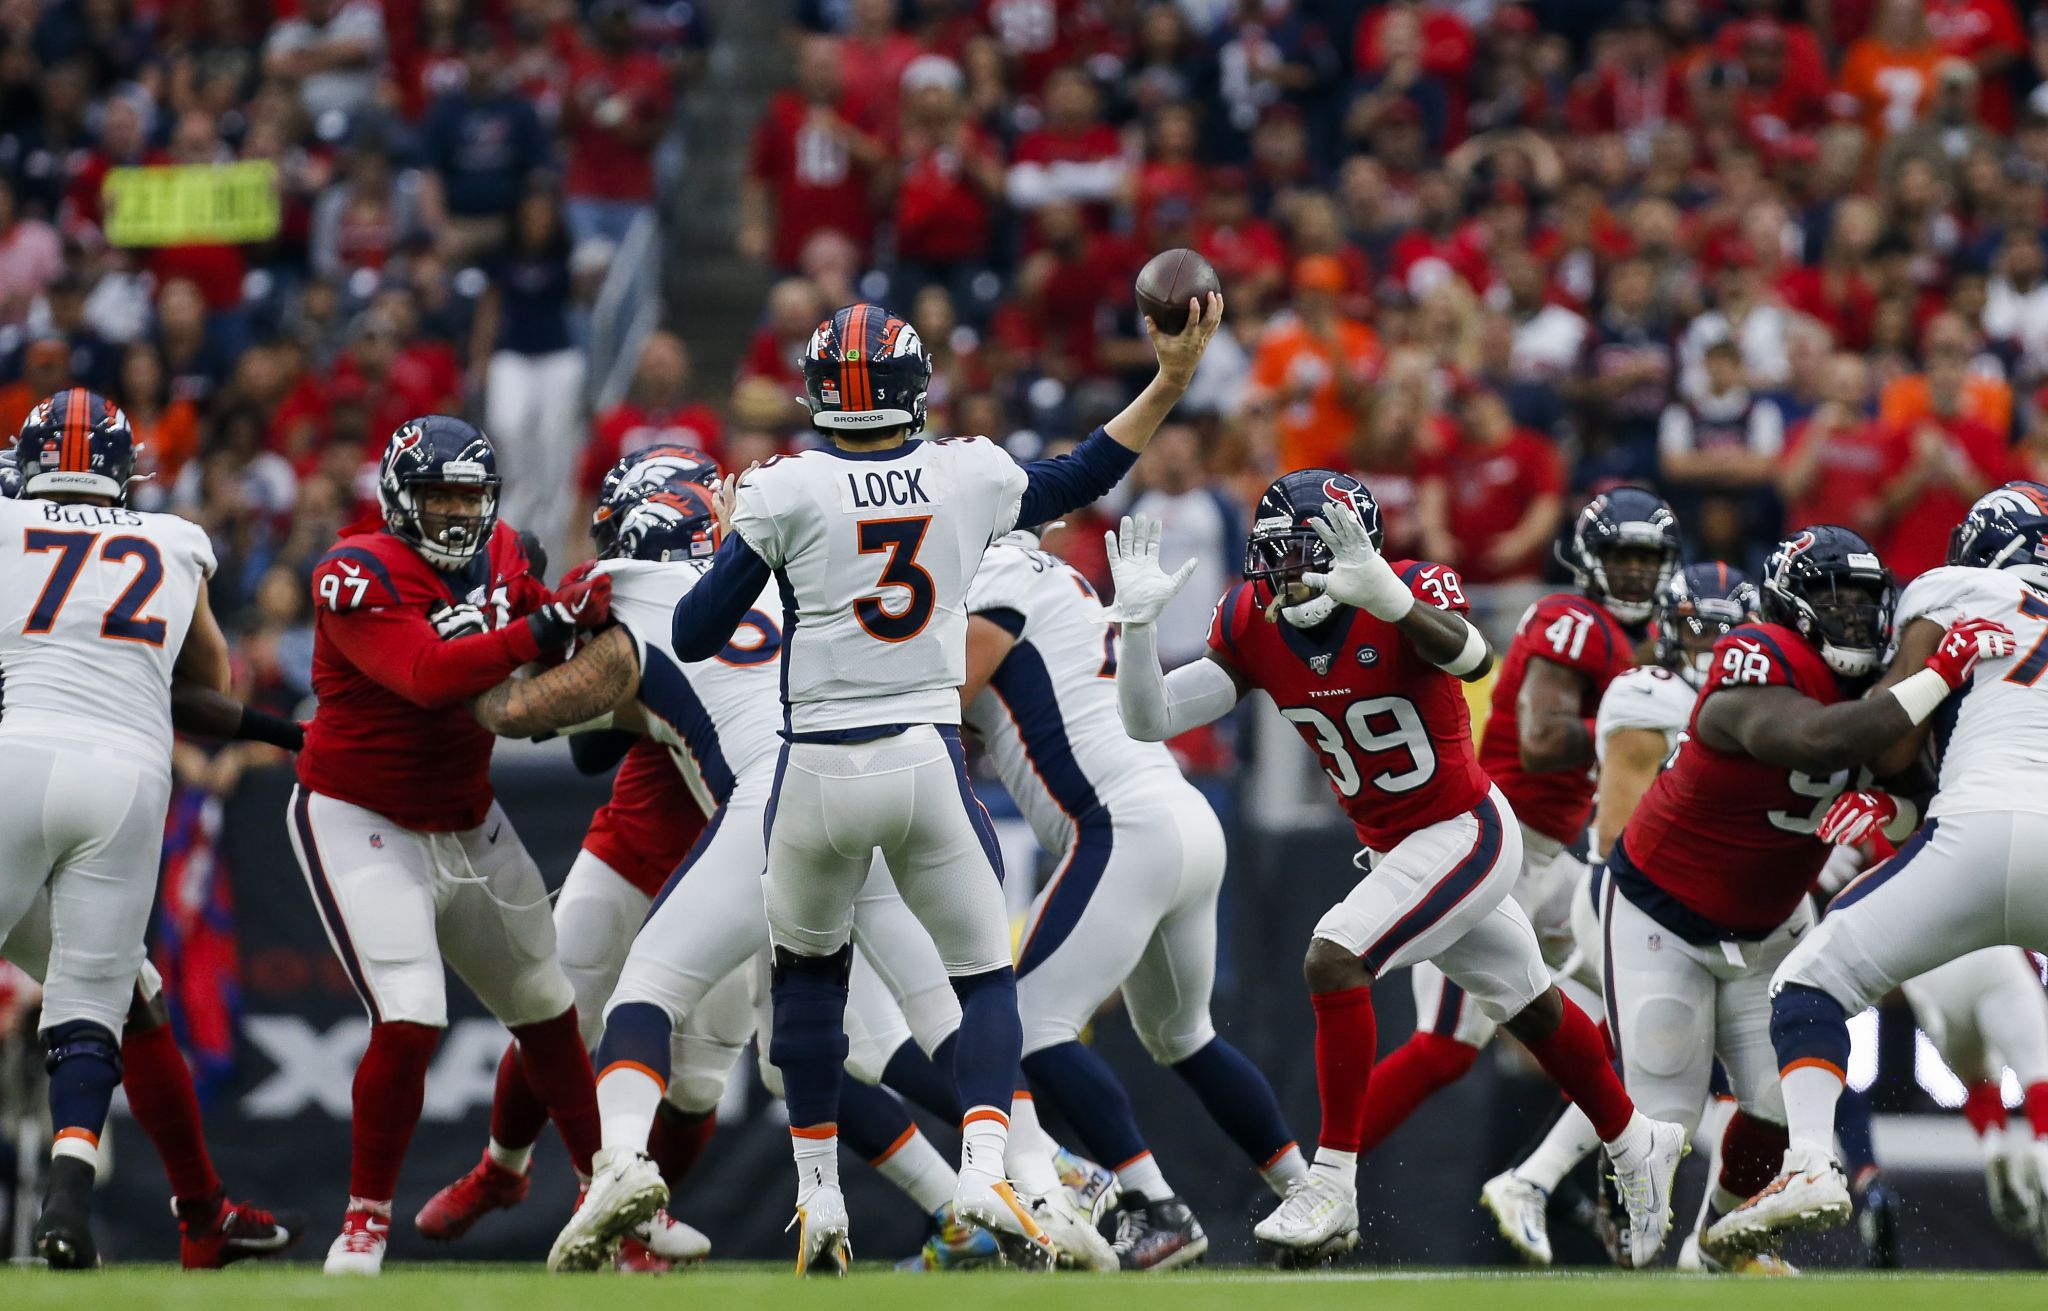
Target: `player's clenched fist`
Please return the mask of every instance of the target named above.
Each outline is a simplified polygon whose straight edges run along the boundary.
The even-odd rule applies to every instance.
[[[1873,791],[1851,791],[1838,797],[1814,832],[1821,842],[1843,846],[1857,846],[1879,834],[1899,816],[1898,805],[1890,794]]]
[[[612,581],[608,575],[593,574],[594,562],[586,562],[567,573],[551,599],[527,618],[536,641],[544,650],[568,646],[578,632],[594,630],[609,622]]]
[[[440,638],[445,641],[454,640],[488,631],[489,626],[480,607],[465,602],[461,604],[442,603],[429,612],[428,618]]]
[[[1940,675],[1952,690],[1960,687],[1968,680],[1979,660],[2009,657],[2016,649],[2016,642],[2010,629],[1994,620],[1982,618],[1963,618],[1948,627],[1925,666]]]

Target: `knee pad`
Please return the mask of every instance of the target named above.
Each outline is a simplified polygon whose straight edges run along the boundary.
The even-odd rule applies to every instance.
[[[603,896],[586,893],[563,901],[556,908],[554,919],[558,954],[564,969],[574,972],[617,972],[642,917],[634,915],[629,908]]]
[[[542,960],[534,963],[508,982],[501,997],[492,999],[504,1007],[502,1011],[493,1008],[497,1018],[509,1028],[554,1018],[577,1004],[578,999],[568,977],[553,960]],[[579,1028],[584,1023],[579,1011]]]
[[[45,1029],[40,1033],[45,1049],[45,1071],[53,1074],[61,1062],[77,1059],[98,1060],[110,1066],[118,1078],[122,1065],[119,1039],[110,1029],[94,1021],[73,1020]]]
[[[1655,995],[1634,1005],[1628,1018],[1632,1021],[1622,1039],[1623,1052],[1648,1076],[1668,1078],[1686,1073],[1699,1062],[1710,1041],[1705,1016],[1683,997]]]
[[[1136,1029],[1141,1044],[1152,1059],[1161,1066],[1173,1066],[1193,1055],[1215,1039],[1216,1031],[1206,1012],[1195,1023],[1169,1030]]]
[[[742,1049],[696,1035],[677,1035],[671,1044],[671,1077],[664,1099],[677,1109],[693,1115],[702,1115],[715,1111],[723,1097],[730,1077],[737,1065]]]

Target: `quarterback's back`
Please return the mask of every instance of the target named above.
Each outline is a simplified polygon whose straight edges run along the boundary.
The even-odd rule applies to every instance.
[[[141,758],[168,761],[171,742],[169,691],[172,673],[195,613],[201,586],[216,567],[210,542],[198,525],[171,515],[32,498],[0,501],[0,733],[25,732],[139,751]]]
[[[737,491],[731,527],[774,573],[784,606],[784,696],[792,732],[827,733],[893,724],[957,724],[961,718],[957,690],[965,678],[966,594],[989,542],[1014,526],[1028,475],[1006,453],[983,437],[928,439],[868,452],[825,447],[772,460],[744,478]]]

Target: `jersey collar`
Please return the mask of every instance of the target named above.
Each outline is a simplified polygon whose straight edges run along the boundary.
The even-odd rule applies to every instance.
[[[904,457],[914,452],[921,443],[920,439],[912,438],[894,447],[864,451],[847,450],[829,442],[815,449],[840,459],[859,461],[885,461]]]
[[[1322,669],[1318,673],[1325,675],[1332,666],[1334,657],[1346,643],[1351,633],[1358,611],[1353,607],[1340,605],[1326,622],[1315,630],[1298,629],[1281,618],[1276,624],[1283,642],[1293,654],[1311,669],[1315,669],[1314,657],[1323,657]]]

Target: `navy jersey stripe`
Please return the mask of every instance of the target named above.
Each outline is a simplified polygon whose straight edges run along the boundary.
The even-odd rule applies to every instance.
[[[1730,632],[1729,637],[1741,636],[1758,642],[1767,648],[1774,658],[1785,671],[1788,678],[1796,682],[1797,668],[1787,657],[1778,643],[1771,635],[1754,625],[1745,625]]]
[[[650,920],[706,851],[717,833],[728,808],[721,805],[701,832],[696,842],[664,883],[643,917],[643,924]]]
[[[385,588],[392,603],[401,602],[401,595],[384,564],[374,553],[364,548],[343,546],[329,551],[316,566],[315,573],[331,561],[345,559],[364,565]]]
[[[696,762],[712,797],[722,806],[728,799],[736,782],[723,752],[713,719],[680,668],[663,652],[650,646],[645,649],[638,699],[652,712],[672,727]]]
[[[1471,813],[1479,823],[1473,849],[1439,880],[1427,895],[1363,953],[1360,959],[1376,977],[1398,952],[1449,914],[1482,883],[1500,857],[1503,833],[1499,808],[1489,795]]]
[[[295,787],[291,801],[291,817],[305,855],[308,878],[316,903],[316,910],[329,929],[346,974],[366,1007],[373,1023],[381,1022],[382,1016],[374,994],[370,988],[345,920],[341,913],[310,824],[310,793],[302,787]]]
[[[1093,822],[1080,826],[1075,841],[1054,880],[1034,924],[1029,929],[1016,968],[1020,980],[1045,963],[1068,938],[1087,909],[1114,851],[1113,826],[1106,822]]]
[[[1016,643],[988,682],[1014,724],[1033,770],[1061,810],[1076,823],[1102,808],[1088,778],[1075,760],[1047,666],[1036,648],[1029,641]]]

